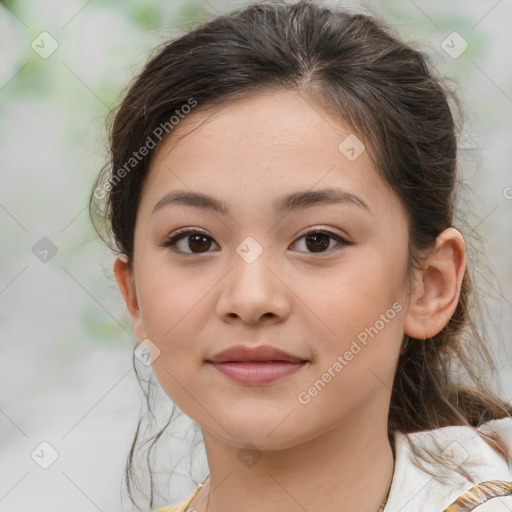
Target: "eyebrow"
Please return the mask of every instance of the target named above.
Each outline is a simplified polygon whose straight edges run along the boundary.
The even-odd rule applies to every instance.
[[[370,212],[368,205],[358,196],[338,188],[326,188],[324,189],[295,192],[277,199],[273,203],[273,209],[280,213],[286,213],[321,204],[354,204]],[[177,191],[168,193],[160,199],[153,209],[152,215],[165,207],[173,205],[180,205],[192,207],[207,211],[211,211],[228,216],[230,210],[229,206],[223,201],[209,195],[195,192],[183,191]]]

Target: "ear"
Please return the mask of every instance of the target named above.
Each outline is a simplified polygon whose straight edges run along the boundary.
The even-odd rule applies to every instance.
[[[140,342],[141,341],[147,338],[143,325],[142,318],[137,297],[135,283],[132,272],[129,267],[127,256],[122,254],[115,259],[113,266],[113,271],[120,290],[123,296],[127,308],[130,315],[135,333]]]
[[[466,268],[466,248],[463,236],[457,229],[450,227],[438,235],[434,249],[423,265],[423,270],[418,274],[410,296],[404,327],[405,334],[411,337],[419,339],[426,339],[435,336],[446,326],[456,309],[459,299],[463,279]]]

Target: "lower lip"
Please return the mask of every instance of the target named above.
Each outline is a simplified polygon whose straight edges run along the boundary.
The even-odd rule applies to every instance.
[[[305,365],[306,361],[298,362],[274,361],[276,362],[238,362],[210,363],[216,368],[230,378],[235,381],[248,384],[261,384],[273,382],[293,373]]]

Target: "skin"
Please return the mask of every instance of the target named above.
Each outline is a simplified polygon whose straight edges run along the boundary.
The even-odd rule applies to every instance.
[[[202,428],[211,477],[193,500],[191,510],[261,512],[320,510],[327,512],[346,510],[375,512],[388,492],[394,469],[394,456],[386,433],[389,401],[403,334],[422,339],[435,335],[445,326],[457,306],[466,259],[463,236],[451,227],[438,236],[435,249],[419,271],[407,271],[407,216],[396,194],[377,174],[366,151],[352,162],[337,148],[352,131],[347,125],[331,116],[302,91],[269,91],[227,103],[211,112],[196,111],[184,119],[157,149],[139,203],[135,232],[133,272],[122,254],[114,263],[114,272],[139,340],[149,339],[160,352],[151,365],[166,394]],[[275,382],[258,386],[235,383],[205,361],[225,348],[240,343],[255,346],[267,343],[309,361],[302,369]],[[273,211],[272,202],[283,195],[335,186],[356,195],[366,203],[368,210],[352,203],[318,204],[285,214]],[[308,390],[366,328],[373,326],[396,302],[402,307],[307,404],[298,402],[298,394]],[[169,205],[152,214],[153,208],[166,193],[180,190],[206,193],[224,201],[231,208],[228,216],[183,205]],[[160,245],[180,227],[194,227],[211,237],[189,247],[190,237],[177,242],[178,253]],[[328,247],[317,251],[303,234],[330,231],[351,242],[346,245],[327,238]],[[250,235],[263,251],[249,264],[235,250]],[[240,459],[248,442],[257,462],[249,466]]]

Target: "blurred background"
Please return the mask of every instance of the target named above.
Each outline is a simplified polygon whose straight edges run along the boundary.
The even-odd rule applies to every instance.
[[[1,232],[0,271],[0,511],[79,512],[132,510],[123,485],[124,467],[144,398],[137,384],[130,359],[135,337],[111,271],[114,255],[98,241],[88,218],[87,204],[93,181],[106,160],[106,117],[133,75],[141,68],[154,47],[204,19],[244,5],[243,1],[187,0],[156,1],[15,0],[0,2],[0,228]],[[369,1],[362,4],[348,1],[323,3],[382,14],[406,40],[418,42],[431,56],[439,73],[454,78],[465,113],[465,129],[461,138],[461,167],[467,184],[461,206],[468,208],[469,239],[482,240],[470,255],[483,261],[482,279],[489,336],[498,368],[491,376],[497,394],[512,401],[512,70],[512,0],[470,0],[415,2],[411,0]],[[185,466],[178,476],[165,485],[153,508],[176,501],[196,487]],[[169,440],[170,452],[188,455],[181,442],[190,426],[183,417]],[[199,450],[195,479],[208,474],[204,456]]]

